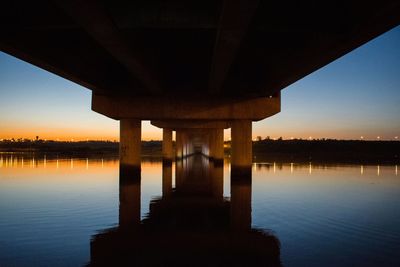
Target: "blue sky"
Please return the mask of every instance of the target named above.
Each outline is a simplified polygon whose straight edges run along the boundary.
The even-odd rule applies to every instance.
[[[258,136],[276,138],[280,137],[323,138],[358,139],[362,136],[366,139],[376,139],[378,135],[383,139],[393,139],[400,134],[400,26],[399,26],[293,84],[282,91],[282,112],[274,116],[253,124],[253,137]],[[90,107],[91,95],[89,90],[6,54],[0,52],[0,138],[23,137],[32,138],[37,135],[50,139],[118,139],[118,122],[91,111]],[[143,126],[143,139],[161,139],[161,131],[144,121]],[[225,131],[228,138],[229,131]]]

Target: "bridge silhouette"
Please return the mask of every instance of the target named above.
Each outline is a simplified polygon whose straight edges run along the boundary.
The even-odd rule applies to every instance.
[[[184,1],[116,1],[100,0],[80,1],[44,1],[8,2],[2,4],[0,20],[0,49],[5,52],[81,85],[92,90],[92,110],[120,121],[120,167],[135,171],[140,171],[141,120],[151,120],[152,124],[163,129],[163,156],[166,161],[201,152],[217,162],[223,159],[223,130],[231,127],[232,151],[231,160],[233,173],[246,175],[251,172],[252,154],[252,122],[264,119],[280,111],[280,90],[396,26],[400,23],[400,1],[388,1],[263,1],[252,0],[224,1],[206,0]],[[176,155],[172,154],[172,131],[176,131]]]

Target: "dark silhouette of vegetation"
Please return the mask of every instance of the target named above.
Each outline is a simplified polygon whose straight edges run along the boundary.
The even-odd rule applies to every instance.
[[[65,141],[43,140],[36,138],[36,140],[22,139],[9,139],[0,141],[0,151],[9,152],[24,152],[47,153],[56,153],[59,155],[94,155],[99,154],[118,155],[119,142],[113,141],[98,141],[94,140],[82,141],[77,141],[73,142]],[[142,155],[147,156],[162,156],[161,149],[162,146],[161,141],[142,141]]]
[[[392,163],[399,162],[400,150],[400,141],[372,141],[350,140],[335,140],[331,139],[311,140],[303,140],[299,139],[289,140],[278,140],[264,139],[266,140],[256,141],[253,144],[253,154],[257,160],[271,160],[280,161],[284,160],[297,161],[323,161],[350,162]]]
[[[331,161],[338,162],[369,163],[396,163],[400,162],[400,141],[373,141],[351,140],[320,139],[316,140],[304,140],[300,139],[286,140],[279,138],[278,140],[257,138],[253,143],[253,154],[256,161],[284,161],[299,162],[318,161],[322,162]],[[113,155],[118,156],[119,143],[115,141],[97,141],[93,140],[72,142],[62,141],[44,140],[37,138],[36,140],[22,139],[10,139],[0,141],[0,151],[13,152],[57,153],[59,155]],[[157,157],[162,157],[162,141],[142,141],[142,156]],[[230,142],[225,142],[225,153],[230,155]]]

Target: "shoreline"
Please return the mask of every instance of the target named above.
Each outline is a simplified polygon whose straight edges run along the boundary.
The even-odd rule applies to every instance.
[[[318,162],[325,163],[374,164],[400,164],[400,141],[371,141],[349,140],[261,140],[253,142],[253,162],[277,162],[300,163]],[[119,150],[119,143],[99,141],[77,142],[35,141],[33,142],[0,142],[0,153],[14,153],[33,154],[41,156],[45,155],[54,158],[58,157],[97,158],[118,158]],[[142,158],[162,159],[162,141],[142,141]],[[225,142],[224,148],[225,156],[229,158],[230,152],[230,142]]]

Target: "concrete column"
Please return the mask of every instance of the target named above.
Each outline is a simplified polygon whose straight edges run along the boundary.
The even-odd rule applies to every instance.
[[[188,155],[192,155],[194,153],[193,138],[194,138],[193,134],[189,135],[188,136],[187,144],[188,146]]]
[[[176,157],[178,158],[182,158],[183,156],[183,145],[182,134],[181,130],[177,130],[176,133]]]
[[[182,136],[183,152],[183,157],[186,157],[188,154],[188,137],[186,132],[182,132]]]
[[[181,130],[182,149],[182,157],[186,157],[192,154],[193,153],[192,144],[192,135],[189,129],[184,129],[186,130]]]
[[[172,162],[170,161],[163,161],[162,166],[162,194],[163,198],[169,197],[172,193]]]
[[[140,174],[135,174],[121,173],[120,176],[119,201],[119,227],[134,227],[140,225],[141,199],[141,179]]]
[[[209,133],[203,133],[202,136],[203,145],[202,146],[202,154],[209,157],[210,155],[210,147],[209,143],[211,142],[209,142],[210,136],[209,138]]]
[[[194,149],[194,143],[195,139],[194,141],[195,136],[193,135],[190,136],[189,145],[189,153],[190,155],[194,154],[195,150]]]
[[[250,175],[251,178],[252,153],[252,122],[249,120],[237,120],[232,122],[231,135],[231,169],[235,176],[242,175],[246,177]]]
[[[163,134],[162,149],[163,161],[172,161],[173,157],[172,138],[172,130],[167,128],[163,128]]]
[[[223,129],[211,129],[210,132],[209,138],[210,158],[217,161],[223,161],[224,154],[223,141]]]
[[[207,129],[207,137],[208,149],[209,149],[208,153],[208,157],[211,159],[215,158],[214,157],[215,151],[215,141],[214,143],[215,135],[215,129]]]
[[[248,120],[240,120],[236,121],[233,121],[231,125],[231,202],[231,227],[235,230],[243,231],[251,229],[251,177],[252,155],[252,122]]]
[[[178,158],[175,163],[175,187],[177,191],[181,190],[182,184],[183,186],[184,178],[184,172],[185,170],[184,165],[184,161],[182,158]]]
[[[120,119],[120,144],[119,148],[120,164],[121,169],[124,171],[133,172],[131,171],[140,172],[141,156],[141,120],[124,119]]]
[[[251,176],[247,179],[231,179],[231,228],[236,231],[246,231],[251,229]]]

